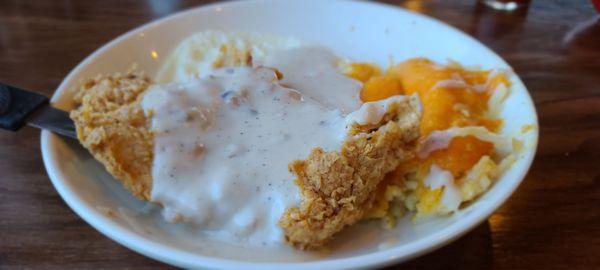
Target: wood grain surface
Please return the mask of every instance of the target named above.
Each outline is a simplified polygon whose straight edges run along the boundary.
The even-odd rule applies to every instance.
[[[600,269],[600,18],[589,0],[533,0],[528,9],[510,13],[493,11],[474,0],[446,1],[399,0],[386,2],[437,18],[470,34],[494,50],[510,63],[529,89],[538,110],[541,134],[537,157],[526,179],[513,196],[483,224],[457,241],[434,252],[394,267],[409,269]],[[41,159],[38,130],[26,128],[17,133],[0,132],[0,269],[167,269],[172,268],[129,250],[105,237],[88,225],[68,208],[51,185]],[[183,9],[204,4],[210,1],[146,0],[93,1],[73,0],[0,0],[0,81],[51,95],[60,82],[75,65],[100,46],[132,28]]]

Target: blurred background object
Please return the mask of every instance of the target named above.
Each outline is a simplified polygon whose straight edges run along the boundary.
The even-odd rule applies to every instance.
[[[499,10],[511,11],[513,10],[527,8],[529,4],[530,0],[479,0],[482,2],[486,5],[492,8]]]
[[[511,35],[519,34],[527,18],[529,7],[529,1],[517,1],[495,0],[479,0],[475,5],[471,19],[471,23],[469,27],[469,33],[485,43],[492,43],[503,38],[507,35],[513,34]],[[505,9],[499,9],[492,6],[488,2],[498,2],[504,4],[520,2],[518,8],[514,8],[509,12]]]

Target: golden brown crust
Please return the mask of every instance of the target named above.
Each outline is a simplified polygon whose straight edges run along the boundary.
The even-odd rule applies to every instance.
[[[150,85],[150,79],[142,73],[132,71],[125,74],[104,75],[82,82],[78,88],[74,98],[76,108],[69,114],[75,123],[79,142],[91,152],[93,156],[103,164],[111,175],[122,181],[124,185],[132,194],[141,199],[149,200],[152,183],[151,170],[153,155],[153,135],[150,129],[150,124],[140,104],[142,95]]]
[[[355,134],[345,141],[340,152],[326,152],[319,148],[314,149],[306,160],[298,160],[291,163],[289,167],[291,172],[297,176],[296,183],[300,187],[303,199],[300,208],[288,208],[279,222],[284,231],[287,241],[295,246],[305,249],[313,249],[323,245],[345,227],[361,220],[374,200],[377,186],[387,173],[395,169],[401,162],[412,158],[415,140],[419,137],[420,108],[417,97],[393,103],[387,111],[379,127],[363,127],[354,125],[350,134]]]

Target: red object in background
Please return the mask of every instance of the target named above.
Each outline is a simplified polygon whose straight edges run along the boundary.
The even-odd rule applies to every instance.
[[[600,12],[600,0],[592,0],[592,2],[596,10],[596,11]]]

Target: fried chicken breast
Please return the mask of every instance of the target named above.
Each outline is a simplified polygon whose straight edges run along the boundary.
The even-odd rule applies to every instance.
[[[132,194],[141,199],[149,200],[152,184],[151,170],[153,157],[153,135],[150,128],[150,121],[146,116],[140,104],[142,95],[151,84],[151,80],[141,72],[130,71],[124,74],[102,75],[82,82],[77,89],[74,97],[75,109],[71,111],[70,116],[75,123],[79,141],[95,158],[102,163],[110,174],[121,181]]]
[[[392,104],[378,124],[361,126],[355,123],[350,132],[353,136],[343,142],[341,151],[327,152],[320,148],[315,148],[306,159],[293,161],[289,166],[290,171],[297,176],[296,182],[302,193],[302,202],[300,208],[288,208],[279,222],[285,233],[286,240],[295,246],[305,249],[312,249],[322,246],[346,226],[353,224],[362,219],[375,200],[377,187],[387,173],[393,171],[400,163],[413,157],[415,142],[419,135],[419,124],[421,115],[419,101],[415,96]]]
[[[412,97],[391,104],[379,122],[375,124],[361,125],[355,123],[350,127],[349,136],[343,143],[340,151],[326,152],[320,148],[314,148],[306,159],[293,161],[289,165],[290,171],[297,176],[296,183],[300,188],[303,200],[300,207],[287,209],[279,222],[284,231],[286,240],[293,245],[305,249],[312,249],[323,246],[338,232],[344,228],[366,217],[366,213],[375,201],[377,187],[382,181],[387,173],[395,169],[400,163],[413,157],[415,141],[419,135],[420,107],[418,98]],[[108,172],[121,181],[132,194],[141,199],[150,200],[152,185],[152,168],[154,140],[149,116],[145,114],[140,104],[144,93],[151,84],[151,80],[142,73],[130,71],[124,74],[102,75],[82,82],[74,98],[76,108],[70,112],[76,125],[78,138],[83,146],[88,149],[93,156],[105,166]]]

